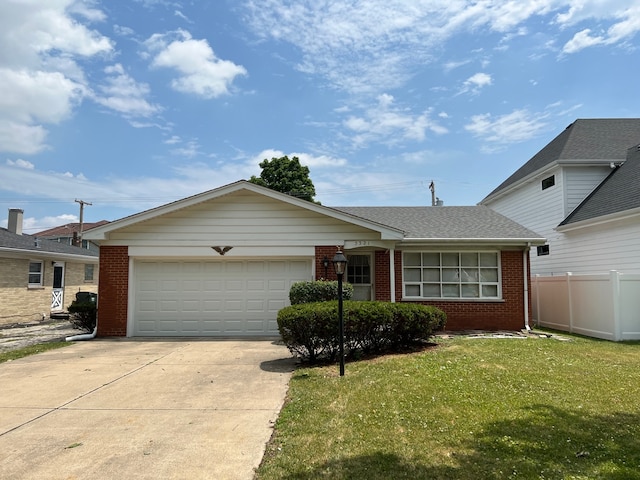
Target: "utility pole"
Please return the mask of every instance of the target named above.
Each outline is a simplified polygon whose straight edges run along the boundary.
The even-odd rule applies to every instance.
[[[429,185],[429,188],[431,192],[432,202],[431,206],[436,206],[436,205],[435,184],[433,179]]]
[[[75,199],[75,202],[79,203],[80,205],[79,225],[78,242],[80,247],[82,247],[83,222],[83,218],[84,206],[87,205],[91,206],[93,204],[82,200]]]

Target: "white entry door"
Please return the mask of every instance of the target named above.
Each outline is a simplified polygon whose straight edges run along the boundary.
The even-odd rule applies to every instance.
[[[352,299],[355,300],[368,301],[373,299],[372,290],[373,285],[372,278],[372,267],[371,254],[349,254],[347,268],[347,281],[353,285],[354,291]]]
[[[53,283],[51,307],[51,311],[55,312],[60,311],[64,309],[64,274],[65,266],[64,262],[55,262],[53,266]]]

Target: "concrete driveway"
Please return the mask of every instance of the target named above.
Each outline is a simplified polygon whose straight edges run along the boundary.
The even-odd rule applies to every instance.
[[[95,339],[0,365],[0,479],[252,479],[283,403],[294,363],[286,347],[271,340],[109,340]]]

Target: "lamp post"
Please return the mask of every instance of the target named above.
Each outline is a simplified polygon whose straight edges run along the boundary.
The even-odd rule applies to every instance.
[[[339,327],[339,345],[340,367],[340,376],[344,376],[344,330],[343,307],[343,289],[342,285],[343,281],[343,276],[346,270],[347,260],[342,251],[339,248],[332,260],[338,280],[338,305]]]

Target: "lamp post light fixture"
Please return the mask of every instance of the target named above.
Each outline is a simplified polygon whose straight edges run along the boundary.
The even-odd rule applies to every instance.
[[[340,368],[340,376],[344,376],[344,329],[343,306],[343,276],[345,272],[347,263],[347,258],[342,254],[344,253],[339,248],[332,260],[338,280],[338,305],[339,327],[339,346]]]
[[[324,269],[324,280],[327,280],[328,267],[330,262],[328,257],[325,255],[322,260],[322,262]]]

